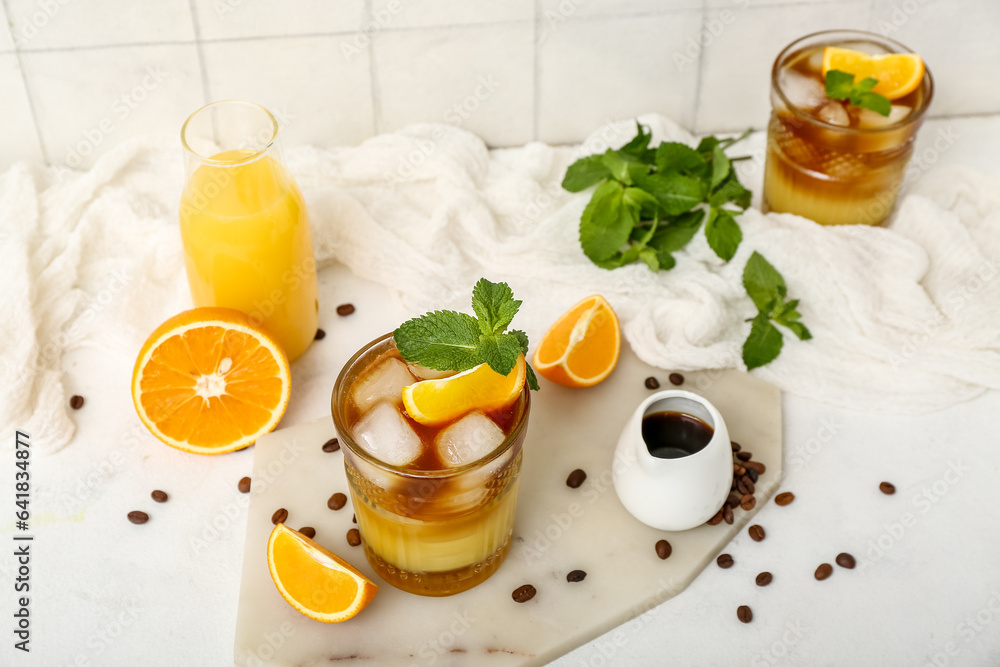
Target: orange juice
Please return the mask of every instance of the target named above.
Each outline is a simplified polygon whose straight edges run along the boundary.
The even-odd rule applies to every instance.
[[[302,354],[314,338],[318,323],[316,270],[308,218],[300,191],[280,161],[268,153],[245,149],[235,149],[218,153],[198,163],[190,174],[180,202],[180,223],[187,273],[193,300],[197,306],[223,306],[239,309],[264,326],[280,343],[291,361]]]

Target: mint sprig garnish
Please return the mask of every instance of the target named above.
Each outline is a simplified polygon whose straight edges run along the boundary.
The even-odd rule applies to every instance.
[[[811,339],[811,333],[799,320],[801,316],[797,309],[800,300],[786,301],[787,287],[781,274],[761,255],[755,251],[748,260],[743,273],[743,283],[745,288],[758,310],[758,314],[752,319],[751,331],[743,346],[742,355],[748,370],[767,364],[779,355],[783,345],[783,337],[781,332],[772,322],[779,324],[789,329],[801,340]]]
[[[404,322],[393,332],[395,343],[402,357],[408,361],[437,370],[465,371],[484,363],[500,375],[508,375],[514,368],[521,353],[527,357],[529,342],[526,334],[519,330],[506,331],[522,302],[514,299],[512,290],[507,283],[493,283],[482,277],[473,288],[472,307],[476,317],[463,313],[445,310],[433,311]],[[537,390],[539,386],[531,365],[527,364],[527,383],[532,390]]]
[[[826,89],[826,96],[830,99],[841,101],[847,101],[850,105],[871,110],[885,117],[890,115],[892,104],[888,98],[871,90],[878,84],[878,79],[871,77],[864,78],[856,84],[854,83],[855,75],[838,70],[831,70],[826,73],[825,81]]]

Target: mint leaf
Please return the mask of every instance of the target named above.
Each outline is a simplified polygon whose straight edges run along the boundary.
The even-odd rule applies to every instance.
[[[668,270],[674,267],[676,263],[675,259],[669,252],[657,251],[657,260],[661,270]]]
[[[452,311],[434,311],[402,323],[394,332],[394,338],[401,355],[409,361],[437,370],[447,370],[464,371],[483,363],[478,354],[480,330],[477,320],[469,315]]]
[[[878,79],[871,77],[867,77],[853,86],[852,94],[858,94],[871,91],[878,83]]]
[[[878,83],[878,79],[868,77],[855,84],[853,74],[848,73],[837,70],[829,70],[826,75],[826,94],[828,98],[843,101],[848,101],[851,105],[871,110],[887,117],[891,111],[891,101],[883,95],[871,91]]]
[[[705,229],[706,239],[713,250],[722,260],[729,261],[734,256],[742,239],[742,233],[732,214],[728,210],[712,208]]]
[[[670,253],[679,250],[685,246],[697,232],[705,216],[705,211],[699,209],[682,214],[667,222],[661,223],[651,239],[647,244],[662,253]],[[674,266],[672,261],[669,266]]]
[[[659,271],[660,267],[657,251],[650,247],[644,247],[639,253],[639,259],[645,263],[649,269],[655,273]]]
[[[521,344],[517,337],[510,334],[501,334],[490,336],[482,336],[477,347],[477,353],[482,362],[487,364],[496,372],[502,375],[508,375],[516,364],[521,353]]]
[[[631,185],[638,176],[648,173],[650,166],[646,164],[633,155],[608,149],[602,157],[602,163],[609,171],[612,177],[621,182],[627,185]]]
[[[568,168],[562,183],[563,188],[571,192],[579,192],[596,184],[610,175],[609,171],[602,161],[602,155],[591,155],[578,160]]]
[[[674,216],[688,211],[703,201],[705,194],[704,186],[699,180],[676,173],[669,173],[664,175],[656,174],[638,176],[635,181],[636,185],[647,191],[658,200],[667,215]]]
[[[501,332],[508,326],[517,312],[522,302],[513,298],[513,292],[507,283],[493,283],[482,277],[476,284],[473,290],[472,306],[477,316],[480,329],[483,334],[490,335]]]
[[[664,142],[657,147],[655,161],[658,172],[662,174],[673,172],[678,172],[686,174],[699,176],[705,173],[707,165],[706,161],[697,151],[686,145],[678,142]]]
[[[624,189],[620,184],[614,181],[609,181],[600,185],[595,191],[590,202],[584,211],[581,220],[579,236],[582,248],[587,256],[596,263],[610,259],[627,241],[636,221],[634,213],[631,208],[622,204]]]
[[[743,186],[736,177],[734,170],[730,174],[709,197],[709,204],[715,207],[719,207],[726,203],[732,202],[737,206],[744,210],[749,207],[751,201],[752,193]]]
[[[647,163],[652,163],[655,158],[655,152],[648,150],[648,145],[652,137],[652,135],[648,128],[636,121],[637,135],[619,150],[622,152],[634,156]]]
[[[526,380],[530,390],[534,391],[538,391],[540,387],[536,376],[531,365],[526,362]]]
[[[731,163],[720,146],[716,145],[713,149],[712,166],[712,173],[710,187],[712,190],[721,183],[729,174],[731,167]]]
[[[743,284],[748,294],[760,312],[770,313],[776,300],[782,303],[787,295],[787,288],[782,276],[765,258],[754,250],[746,265],[743,274]]]
[[[810,331],[805,326],[799,322],[790,322],[785,325],[801,340],[808,340],[812,338]]]
[[[696,151],[707,158],[711,156],[716,146],[720,145],[720,142],[718,138],[714,136],[709,136],[702,139],[696,149]]]
[[[744,362],[749,370],[765,365],[774,359],[779,355],[783,345],[783,339],[781,334],[770,322],[766,314],[761,311],[753,320],[750,333],[742,348],[742,355]]]
[[[637,220],[641,217],[650,218],[655,218],[659,208],[659,202],[654,196],[642,189],[634,187],[630,187],[625,190],[623,198],[623,204],[630,207],[636,215]]]
[[[826,73],[825,79],[826,95],[829,99],[839,100],[843,101],[849,99],[854,85],[854,75],[838,70],[831,70]]]
[[[892,105],[891,101],[887,98],[880,94],[872,92],[865,92],[851,98],[851,103],[858,107],[868,109],[876,112],[883,116],[887,117],[891,114]]]

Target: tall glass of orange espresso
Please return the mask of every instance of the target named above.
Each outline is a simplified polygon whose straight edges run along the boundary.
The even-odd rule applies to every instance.
[[[290,361],[300,356],[314,339],[318,324],[316,267],[308,218],[301,193],[286,168],[278,142],[278,125],[273,115],[262,106],[248,102],[231,100],[211,103],[191,114],[180,132],[185,151],[186,181],[180,203],[180,226],[189,285],[195,306],[223,306],[241,310],[267,329],[279,341]]]

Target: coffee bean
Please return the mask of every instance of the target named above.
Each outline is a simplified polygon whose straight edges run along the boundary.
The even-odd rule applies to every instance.
[[[755,580],[757,586],[766,586],[772,582],[773,578],[772,573],[764,571],[758,574]]]
[[[357,524],[356,514],[352,514],[352,523]]]
[[[727,505],[724,505],[723,510],[723,519],[727,525],[732,525],[734,522],[734,516],[732,508]]]
[[[745,501],[744,499],[740,504],[741,509],[745,511],[750,511],[755,508],[756,503],[756,499],[752,496],[748,496]]]
[[[752,457],[752,453],[747,451],[740,451],[735,453],[735,456],[741,461],[749,461]]]
[[[723,521],[723,513],[721,509],[707,521],[707,525],[717,525]]]
[[[644,382],[646,388],[652,390],[658,389],[660,387],[660,383],[658,381],[655,377],[650,376],[646,378],[645,383]]]
[[[744,605],[740,605],[737,610],[737,616],[741,623],[749,623],[753,620],[753,615],[752,611],[749,606]]]
[[[513,600],[518,603],[525,603],[532,599],[536,595],[536,590],[531,584],[526,584],[519,587],[513,591],[512,596]]]
[[[742,466],[734,462],[733,467],[733,472],[736,477],[746,474],[746,469]]]
[[[840,566],[847,569],[854,569],[856,565],[856,562],[854,557],[846,552],[842,552],[836,556],[835,562]]]
[[[743,478],[745,488],[747,493],[751,495],[755,494],[755,484],[748,476]]]
[[[238,490],[242,493],[249,493],[251,486],[251,477],[244,477],[239,480],[238,485]]]
[[[331,453],[340,450],[340,446],[338,438],[332,438],[324,443],[322,446],[322,451],[327,453]]]
[[[718,566],[723,569],[728,569],[732,567],[734,563],[734,559],[729,553],[724,553],[719,555],[716,561]]]
[[[755,484],[759,478],[759,474],[757,470],[753,468],[749,468],[747,471],[747,475]]]
[[[755,470],[760,476],[766,472],[766,467],[764,464],[757,461],[747,461],[742,465],[749,470]],[[755,482],[758,480],[754,477],[753,481]]]
[[[669,376],[669,380],[673,385],[678,386],[682,385],[685,379],[683,375],[679,373],[671,373]]]
[[[273,513],[271,518],[272,524],[276,525],[279,523],[283,523],[287,520],[288,516],[288,512],[285,508],[280,508]]]
[[[350,546],[355,547],[361,545],[361,538],[360,533],[357,529],[351,528],[347,533],[347,541]]]
[[[311,539],[316,536],[316,532],[315,528],[308,526],[299,529],[298,532],[308,538]]]
[[[748,494],[747,483],[750,479],[745,476],[742,476],[736,479],[736,492],[740,495],[742,501],[742,496]]]
[[[814,575],[817,580],[824,580],[831,576],[833,569],[831,565],[827,563],[822,563],[815,571]]]
[[[583,581],[586,578],[587,574],[584,570],[573,570],[568,573],[566,578],[568,582],[575,583]]]
[[[150,519],[147,513],[140,511],[132,511],[127,514],[128,520],[132,523],[138,525],[146,523]]]
[[[336,511],[342,509],[346,505],[347,499],[345,494],[339,492],[333,494],[328,500],[327,505],[329,509]]]
[[[338,315],[343,316],[349,316],[355,312],[355,308],[353,304],[348,303],[337,306],[336,311]]]
[[[669,542],[661,539],[655,543],[655,550],[658,557],[662,560],[669,558],[672,552],[672,548]]]
[[[792,492],[784,492],[779,494],[775,498],[775,503],[779,506],[786,506],[792,502],[796,498]]]
[[[896,490],[894,485],[892,483],[884,481],[880,483],[879,488],[881,492],[887,495],[891,495],[895,493]]]
[[[733,452],[737,452],[741,451],[741,446],[738,442],[734,441],[731,441],[731,447]]]
[[[322,328],[318,328],[315,334],[314,339],[315,340],[321,340],[325,338],[326,337],[326,333]]]
[[[85,402],[85,400],[82,396],[78,395],[73,395],[70,400],[70,407],[75,410],[78,410],[82,408]]]
[[[571,488],[578,488],[586,480],[587,474],[581,469],[574,469],[568,476],[566,480],[566,485]]]
[[[151,498],[155,501],[159,503],[165,503],[168,499],[168,494],[160,490],[154,490],[151,494]]]
[[[742,494],[737,491],[731,491],[728,496],[725,502],[726,505],[732,508],[737,507],[740,503],[742,498]]]
[[[749,535],[754,541],[759,542],[765,539],[766,534],[764,529],[760,525],[754,524],[749,527],[748,531]]]

